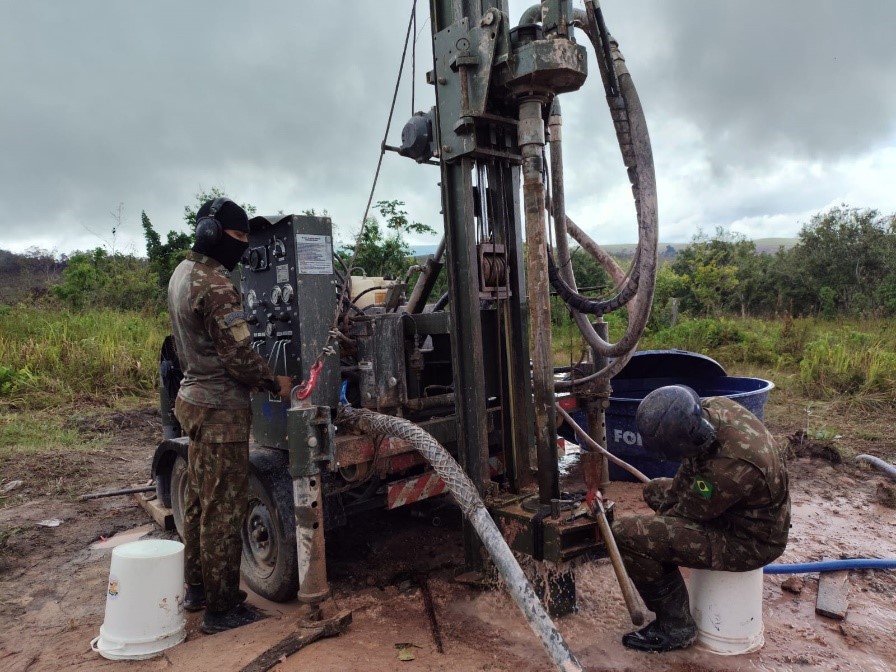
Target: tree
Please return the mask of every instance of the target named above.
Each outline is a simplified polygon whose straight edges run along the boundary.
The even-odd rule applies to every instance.
[[[206,202],[226,195],[223,189],[218,187],[213,186],[209,191],[201,190],[196,194],[196,203],[192,206],[188,205],[184,207],[184,220],[190,228],[191,231],[195,231],[197,213],[200,207]],[[256,209],[254,205],[244,203],[240,206],[246,211],[250,218],[256,213]]]
[[[351,271],[362,270],[366,275],[398,278],[402,277],[410,266],[415,262],[412,249],[404,237],[408,234],[436,234],[435,230],[428,225],[409,220],[402,201],[378,201],[374,207],[385,220],[386,231],[382,230],[376,217],[368,217],[355,244],[345,244],[335,252],[347,265],[351,264]]]
[[[841,313],[859,314],[877,311],[876,300],[883,298],[879,289],[896,281],[896,267],[893,262],[896,251],[896,236],[893,229],[894,216],[882,217],[877,210],[850,208],[844,205],[816,215],[800,229],[799,241],[790,254],[790,277],[793,293],[809,312],[822,311],[828,314]]]
[[[740,235],[725,231],[722,227],[718,227],[713,238],[701,232],[696,233],[688,247],[678,252],[670,267],[671,271],[685,279],[686,288],[685,295],[681,297],[682,307],[686,310],[705,315],[717,315],[726,310],[731,310],[737,306],[735,291],[740,283],[738,276],[738,262],[743,260],[746,255],[755,255],[755,245]]]
[[[579,246],[575,246],[570,251],[570,259],[577,287],[581,293],[590,294],[597,292],[602,294],[612,289],[612,282],[609,276],[597,260]]]
[[[158,300],[163,301],[166,294],[167,286],[174,269],[180,262],[193,244],[193,236],[187,233],[175,231],[169,231],[166,238],[166,242],[162,243],[159,234],[155,231],[149,218],[143,210],[141,216],[150,270],[154,272],[158,279]]]
[[[202,190],[195,195],[196,201],[194,205],[184,206],[184,220],[190,228],[190,233],[179,231],[169,231],[163,244],[160,235],[155,231],[147,214],[143,211],[141,216],[150,268],[158,276],[159,292],[159,300],[163,302],[166,296],[168,283],[175,268],[193,245],[197,211],[206,202],[225,195],[222,189],[213,186],[209,192]],[[250,217],[256,213],[255,206],[248,204],[241,204]]]
[[[147,268],[149,262],[131,255],[117,254],[110,255],[101,247],[90,251],[73,253],[68,259],[61,282],[53,287],[53,295],[74,310],[80,310],[90,307],[108,308],[120,310],[142,310],[149,306],[155,306],[158,296],[156,274]]]
[[[679,275],[672,270],[671,264],[659,264],[657,270],[654,297],[648,325],[651,329],[658,329],[673,326],[678,313],[681,298],[688,292],[687,279],[683,276]]]

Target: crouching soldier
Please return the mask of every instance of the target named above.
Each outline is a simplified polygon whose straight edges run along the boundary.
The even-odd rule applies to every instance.
[[[674,478],[656,478],[645,485],[644,498],[656,515],[638,515],[617,519],[612,529],[630,577],[656,620],[640,630],[623,635],[623,645],[632,649],[660,652],[687,647],[696,639],[697,629],[690,612],[688,592],[678,567],[740,572],[758,569],[780,556],[786,547],[790,524],[790,502],[786,467],[772,437],[761,421],[744,407],[725,397],[710,397],[702,401],[694,390],[682,385],[662,387],[648,394],[639,406],[635,419],[646,451],[682,463]]]

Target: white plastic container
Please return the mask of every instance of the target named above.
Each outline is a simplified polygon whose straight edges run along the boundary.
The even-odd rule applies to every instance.
[[[730,572],[690,569],[688,585],[691,611],[698,628],[697,643],[710,652],[721,655],[735,655],[749,653],[760,649],[764,643],[762,614],[763,574],[761,569],[745,572]]]
[[[389,288],[396,282],[393,280],[387,280],[382,277],[351,276],[351,298],[356,307],[363,309],[371,305],[380,304],[384,304]]]
[[[139,660],[153,657],[184,640],[186,636],[183,602],[184,586],[183,562],[184,558],[184,545],[177,541],[150,539],[123,544],[113,549],[107,591],[104,621],[99,634],[91,643],[91,648],[105,658],[115,660]]]

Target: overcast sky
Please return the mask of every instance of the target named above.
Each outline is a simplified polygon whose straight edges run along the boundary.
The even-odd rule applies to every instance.
[[[343,241],[357,232],[376,165],[412,2],[408,0],[349,0],[345,2],[200,0],[0,0],[0,248],[16,251],[37,247],[61,253],[101,246],[142,255],[145,251],[139,213],[145,209],[157,231],[184,230],[183,211],[198,191],[218,187],[262,213],[328,210]],[[750,237],[793,236],[814,213],[839,204],[896,212],[896,3],[879,0],[756,0],[748,2],[633,0],[604,0],[606,24],[620,43],[644,106],[652,139],[659,187],[660,237],[664,242],[688,242],[696,231],[729,227]],[[563,96],[568,213],[600,243],[633,242],[637,237],[630,191],[608,119],[595,62],[583,91]],[[438,170],[389,153],[374,198],[404,200],[412,217],[440,229]],[[432,65],[427,2],[418,2],[416,109],[428,109],[434,97],[423,76]],[[407,69],[388,143],[399,145],[401,127],[412,112],[410,73]],[[512,23],[530,3],[511,0]]]

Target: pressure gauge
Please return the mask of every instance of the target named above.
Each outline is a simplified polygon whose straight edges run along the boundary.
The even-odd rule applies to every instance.
[[[291,302],[294,294],[294,291],[291,285],[287,284],[282,287],[282,298],[283,302],[287,304]]]
[[[258,304],[257,295],[254,289],[250,290],[246,296],[246,304],[249,309],[255,309]]]
[[[274,286],[271,292],[271,300],[272,304],[276,306],[280,304],[282,297],[282,289],[278,286]]]
[[[273,245],[273,253],[275,257],[282,258],[286,256],[286,248],[285,244],[283,240],[278,238],[274,238]]]

